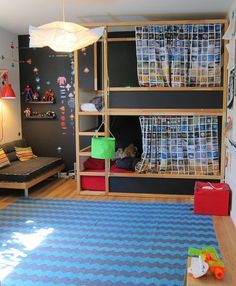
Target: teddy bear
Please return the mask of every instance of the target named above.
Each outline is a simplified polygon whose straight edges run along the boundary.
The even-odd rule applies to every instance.
[[[132,170],[136,169],[135,168],[135,166],[138,162],[140,160],[136,157],[137,155],[138,150],[136,146],[133,145],[135,144],[130,144],[123,150],[122,148],[118,148],[116,152],[116,160],[115,162],[117,167],[121,169]]]
[[[130,144],[123,150],[122,148],[118,148],[117,150],[117,154],[118,158],[122,159],[126,157],[132,157],[132,158],[136,157],[137,153],[138,150],[136,146],[133,145],[135,144]]]

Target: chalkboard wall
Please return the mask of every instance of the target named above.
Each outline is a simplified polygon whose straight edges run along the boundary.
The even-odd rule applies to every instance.
[[[37,49],[29,48],[29,35],[24,36],[19,36],[20,81],[22,118],[22,134],[32,148],[36,155],[45,156],[61,156],[64,160],[66,165],[66,169],[73,169],[75,160],[75,153],[74,106],[74,64],[73,53],[57,53],[48,48],[41,48]],[[46,90],[51,89],[55,92],[55,104],[32,104],[25,101],[24,89],[28,84],[34,93],[37,90],[42,100],[42,98]],[[56,119],[27,119],[24,115],[24,111],[27,107],[35,112],[44,113],[50,110],[56,112]]]

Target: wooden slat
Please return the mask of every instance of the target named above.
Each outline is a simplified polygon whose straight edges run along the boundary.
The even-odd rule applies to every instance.
[[[81,152],[80,150],[79,155],[80,156],[91,156],[92,153],[90,152],[85,152],[87,151]]]
[[[226,155],[225,136],[226,138],[225,129],[225,125],[227,117],[227,107],[228,87],[228,71],[227,67],[228,59],[228,52],[226,46],[226,45],[228,42],[229,41],[224,41],[224,56],[223,61],[224,65],[223,72],[223,84],[224,88],[223,95],[223,109],[224,111],[222,119],[221,130],[221,171],[224,176],[225,172],[225,159]],[[225,33],[228,27],[228,24],[227,22],[224,26],[224,31]]]
[[[103,132],[89,131],[85,132],[87,131],[80,131],[82,132],[78,132],[79,136],[97,136],[95,135],[99,136],[103,136],[106,134]]]
[[[79,156],[91,156],[91,146],[86,146],[88,147],[82,148],[79,152]]]
[[[224,87],[110,87],[109,90],[112,91],[224,91]]]
[[[78,175],[83,176],[100,176],[105,177],[106,173],[105,175],[105,172],[95,172],[83,171],[78,173],[80,174]]]
[[[124,37],[122,38],[108,38],[108,42],[124,42],[131,41],[135,41],[135,37]]]
[[[104,107],[105,111],[107,111],[109,107],[108,92],[109,83],[108,72],[108,44],[107,40],[108,34],[108,29],[106,25],[104,32],[103,52],[103,76],[104,96]],[[105,160],[105,194],[107,195],[109,192],[109,177],[108,175],[110,167],[110,160]],[[107,112],[105,112],[104,121],[105,136],[109,136],[109,128],[110,122],[109,117]]]
[[[98,67],[97,52],[97,43],[94,43],[94,90],[96,90],[97,92],[98,88]]]
[[[222,109],[133,109],[125,108],[127,109],[117,108],[110,108],[107,112],[111,115],[118,115],[122,116],[129,115],[135,116],[144,115],[150,115],[148,116],[155,115],[211,115],[222,116],[224,112]]]
[[[221,175],[196,175],[178,174],[143,174],[134,172],[132,173],[120,173],[111,172],[110,175],[110,177],[126,177],[145,178],[158,178],[185,179],[200,179],[215,180],[219,180],[223,179],[223,176]]]
[[[190,19],[192,20],[176,20],[162,21],[164,20],[158,21],[143,21],[123,22],[107,22],[87,23],[82,23],[83,26],[88,27],[92,27],[105,26],[112,27],[116,26],[120,27],[125,26],[136,26],[155,25],[169,25],[188,24],[223,24],[227,23],[227,20],[225,19],[202,19],[194,20]]]
[[[83,116],[87,116],[91,115],[100,116],[98,115],[102,116],[104,114],[102,113],[97,111],[96,113],[96,111],[92,112],[89,112],[85,111],[87,112],[80,111],[79,110],[78,115]]]
[[[79,115],[80,106],[79,89],[79,80],[78,61],[78,53],[77,49],[74,53],[74,73],[75,99],[75,132],[76,136],[75,137],[76,157],[76,167],[77,171],[76,175],[77,189],[80,190],[80,184],[81,186],[80,179],[80,175],[79,177],[78,172],[80,169],[80,153],[79,155],[80,147],[80,137],[77,135],[80,130]]]
[[[98,195],[99,196],[104,196],[106,195],[104,191],[97,191],[85,190],[81,190],[80,193],[80,195],[85,196],[83,195],[96,196]]]
[[[91,145],[90,145],[88,146],[87,146],[81,149],[80,152],[89,151],[91,151]]]

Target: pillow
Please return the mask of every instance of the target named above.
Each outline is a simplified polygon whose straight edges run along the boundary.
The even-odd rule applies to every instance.
[[[84,163],[84,167],[87,169],[89,169],[104,170],[105,168],[105,160],[103,159],[99,159],[91,158],[92,157],[88,158]]]
[[[17,158],[21,161],[26,161],[37,157],[37,156],[33,154],[32,149],[31,147],[15,147],[16,154]]]
[[[116,160],[116,167],[122,169],[129,170],[133,170],[133,171],[135,170],[135,166],[138,162],[140,159],[132,157],[127,157],[120,159]]]
[[[2,148],[0,148],[0,168],[2,168],[6,166],[10,165],[10,162],[6,154]]]

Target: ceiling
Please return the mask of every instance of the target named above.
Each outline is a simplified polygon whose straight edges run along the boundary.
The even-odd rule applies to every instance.
[[[64,0],[64,8],[66,21],[78,23],[89,22],[108,22],[133,21],[183,19],[221,18],[226,16],[229,10],[233,0],[82,0]],[[61,21],[63,12],[63,0],[0,0],[0,27],[17,34],[27,34],[29,25],[38,26],[53,21]]]

